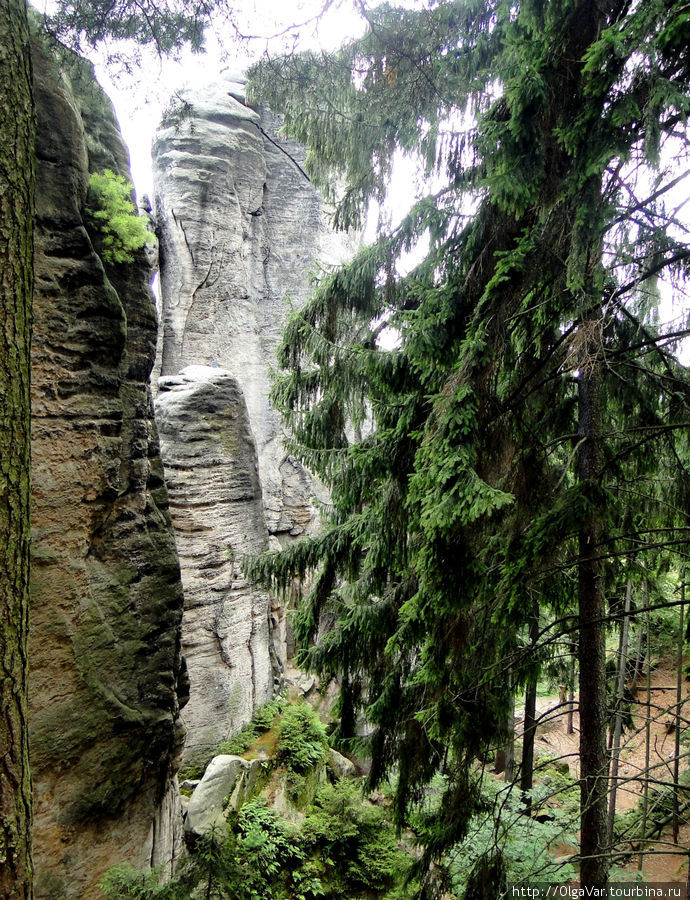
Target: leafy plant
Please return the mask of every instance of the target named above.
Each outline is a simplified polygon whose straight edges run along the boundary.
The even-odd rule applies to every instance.
[[[302,773],[325,760],[328,746],[325,728],[312,708],[307,703],[299,703],[286,709],[282,716],[278,746],[278,761],[294,772]]]
[[[234,755],[240,755],[246,752],[255,740],[272,727],[276,717],[285,706],[286,700],[282,697],[277,697],[256,709],[250,722],[246,724],[235,734],[227,740],[220,743],[217,752]]]
[[[284,872],[297,868],[303,860],[304,856],[299,844],[299,836],[297,830],[289,825],[272,809],[268,807],[265,800],[257,798],[246,803],[240,811],[237,822],[238,839],[237,846],[242,858],[246,872],[246,882],[251,900],[260,900],[271,895],[270,884]]]
[[[101,254],[108,263],[131,263],[134,259],[134,252],[142,248],[145,244],[155,242],[155,237],[147,228],[147,219],[138,215],[131,198],[132,185],[123,177],[107,169],[102,173],[93,173],[89,181],[89,192],[87,200],[87,212],[89,220],[101,235]]]
[[[396,834],[386,809],[367,803],[363,800],[360,783],[342,779],[334,785],[326,785],[319,789],[314,803],[302,825],[302,837],[313,858],[320,865],[327,896],[342,896],[342,889],[347,887],[347,897],[363,891],[386,891],[401,886],[412,865],[412,858],[398,847]]]

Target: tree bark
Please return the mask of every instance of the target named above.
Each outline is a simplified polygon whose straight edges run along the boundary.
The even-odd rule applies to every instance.
[[[602,439],[602,406],[601,347],[598,323],[594,314],[589,314],[582,323],[583,334],[578,382],[579,436],[578,478],[586,500],[586,505],[579,531],[578,593],[581,799],[581,814],[580,881],[583,886],[605,887],[608,872],[607,819],[608,770],[605,652],[605,602],[601,561],[597,559],[603,531],[603,513],[601,506],[599,479],[603,464]]]
[[[620,757],[620,746],[622,731],[622,718],[628,650],[629,617],[632,598],[632,580],[628,579],[625,598],[624,617],[621,625],[618,656],[618,666],[613,727],[611,733],[611,788],[609,798],[608,823],[608,830],[609,844],[613,844],[618,777]]]
[[[533,786],[534,762],[534,745],[537,724],[536,717],[536,704],[538,677],[536,669],[526,685],[522,756],[520,788],[523,793],[523,800],[527,809],[531,809],[531,798],[529,794]],[[534,654],[539,635],[539,605],[537,601],[533,601],[529,632],[530,645]]]
[[[676,712],[675,710],[674,778],[673,801],[673,842],[678,845],[679,831],[679,801],[680,781],[679,777],[680,755],[681,711],[683,703],[683,655],[685,634],[684,621],[685,591],[684,572],[681,584],[681,602],[679,612],[679,623],[677,657]]]
[[[575,705],[574,698],[575,668],[575,655],[573,650],[571,650],[569,673],[570,686],[568,693],[568,708],[566,733],[571,736],[574,732],[574,709]]]
[[[30,451],[30,377],[29,370],[30,324],[33,269],[33,183],[34,131],[29,40],[26,0],[0,0],[0,895],[7,900],[25,900],[32,897],[31,826],[31,793],[26,706],[29,556]]]

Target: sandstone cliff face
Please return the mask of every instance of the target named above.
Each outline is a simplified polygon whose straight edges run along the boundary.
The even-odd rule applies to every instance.
[[[157,407],[185,589],[183,644],[191,675],[191,700],[184,714],[188,730],[185,763],[208,759],[212,747],[250,718],[255,707],[270,696],[273,677],[286,661],[286,622],[281,608],[268,609],[269,598],[245,581],[236,563],[242,555],[295,537],[314,527],[316,489],[305,471],[283,449],[279,416],[269,403],[269,373],[290,305],[302,305],[309,291],[309,274],[317,264],[337,263],[350,253],[347,244],[329,228],[322,200],[303,171],[305,148],[276,135],[276,123],[268,110],[257,112],[245,105],[243,85],[229,77],[194,93],[181,93],[163,121],[154,146],[154,172],[160,251],[162,302],[158,365],[163,375]],[[236,562],[228,558],[231,545]]]
[[[129,162],[109,103],[98,87],[87,64],[58,64],[37,44],[34,54],[35,89],[38,123],[37,160],[36,282],[32,360],[33,398],[33,571],[30,648],[30,736],[35,799],[35,840],[36,892],[38,898],[100,898],[96,884],[110,865],[126,860],[138,867],[171,862],[179,837],[179,810],[173,776],[183,737],[178,711],[187,691],[180,649],[181,583],[147,381],[154,357],[156,326],[154,303],[148,287],[150,271],[143,254],[136,263],[105,268],[84,223],[88,173],[108,167],[127,174]]]
[[[304,173],[305,148],[276,134],[276,122],[267,108],[258,113],[244,104],[244,86],[230,77],[194,93],[182,93],[165,118],[154,145],[154,174],[160,243],[162,300],[161,374],[175,374],[188,364],[218,365],[234,374],[243,392],[256,444],[267,526],[271,536],[296,536],[308,530],[314,518],[314,487],[302,469],[287,456],[281,441],[279,417],[268,402],[269,374],[289,307],[302,305],[309,293],[309,275],[316,267],[340,262],[351,252],[345,240],[330,229],[322,199]]]
[[[187,731],[185,762],[205,765],[220,741],[227,739],[250,717],[253,709],[270,699],[273,691],[275,662],[269,618],[269,596],[245,579],[238,564],[243,554],[260,552],[267,548],[268,536],[263,513],[255,447],[244,400],[238,381],[224,369],[196,366],[185,368],[179,376],[162,377],[155,408],[185,589],[184,646],[190,677],[190,702],[182,714]]]

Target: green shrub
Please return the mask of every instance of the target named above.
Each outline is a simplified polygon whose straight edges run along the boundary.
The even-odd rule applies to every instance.
[[[218,745],[217,752],[221,754],[238,755],[243,755],[259,735],[252,722],[246,724],[236,733],[227,740],[222,742]]]
[[[154,871],[140,872],[133,869],[129,863],[123,863],[114,866],[107,871],[99,885],[105,897],[109,900],[150,900],[161,892],[158,877]]]
[[[118,866],[108,872],[101,885],[108,900],[186,900],[209,897],[215,900],[340,900],[411,900],[419,895],[419,884],[405,882],[413,861],[411,856],[398,848],[396,835],[385,808],[376,807],[364,801],[356,783],[342,781],[335,785],[321,788],[300,830],[287,822],[261,798],[250,800],[230,820],[228,828],[218,828],[196,840],[188,855],[181,860],[173,878],[162,885],[154,873],[136,873],[128,866]]]
[[[340,780],[334,785],[326,785],[319,789],[314,803],[302,825],[302,836],[314,864],[321,867],[321,873],[327,897],[358,896],[362,893],[395,891],[395,896],[405,896],[404,883],[412,864],[411,856],[399,849],[395,830],[389,818],[387,810],[364,801],[359,784],[352,781]]]
[[[553,768],[531,792],[532,807],[531,814],[526,814],[521,793],[489,779],[484,786],[484,810],[471,820],[467,838],[449,853],[448,866],[454,890],[461,897],[476,878],[491,871],[498,877],[499,871],[505,874],[508,882],[565,882],[576,874],[571,864],[553,856],[552,848],[558,844],[575,846],[577,842],[576,834],[579,823],[579,791],[577,782]],[[494,856],[496,847],[500,848],[500,859]]]
[[[303,854],[299,846],[297,830],[280,818],[274,810],[268,807],[264,798],[258,798],[245,803],[239,813],[237,821],[238,838],[237,843],[239,851],[243,854],[247,870],[257,874],[256,889],[267,888],[273,878],[285,870],[291,868],[303,860]]]
[[[287,703],[283,697],[277,697],[256,709],[251,721],[243,726],[238,732],[218,745],[218,752],[223,754],[238,755],[244,754],[254,742],[263,733],[270,730],[276,717]]]
[[[146,243],[154,243],[155,237],[147,228],[147,220],[138,214],[131,200],[132,185],[123,177],[107,169],[102,173],[93,173],[89,181],[89,193],[87,199],[87,212],[90,222],[99,231],[101,238],[101,254],[104,260],[113,263],[131,263],[134,258],[134,251],[141,249]]]
[[[326,759],[327,749],[327,737],[325,729],[314,710],[307,703],[299,703],[286,709],[281,719],[278,746],[278,761],[292,771],[299,773],[303,773]]]

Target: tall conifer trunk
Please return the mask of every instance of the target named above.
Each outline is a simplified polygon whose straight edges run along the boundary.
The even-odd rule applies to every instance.
[[[581,348],[578,398],[580,448],[578,462],[578,476],[588,501],[588,507],[580,525],[578,582],[581,803],[581,857],[580,876],[582,886],[603,886],[607,880],[608,865],[607,848],[607,807],[608,773],[605,653],[605,600],[602,577],[602,565],[599,559],[603,520],[599,497],[599,479],[602,469],[602,408],[601,347],[597,320],[590,315],[582,324],[583,340]]]
[[[29,556],[30,423],[29,376],[30,323],[33,259],[33,164],[34,144],[29,36],[25,0],[0,0],[0,896],[6,900],[28,900],[33,896],[30,834],[31,824],[31,802],[26,705]]]

